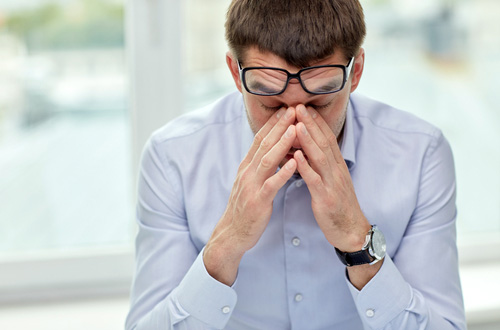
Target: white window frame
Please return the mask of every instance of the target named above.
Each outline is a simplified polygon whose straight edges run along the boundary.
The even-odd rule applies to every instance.
[[[58,252],[40,252],[23,255],[14,255],[6,259],[0,260],[0,304],[30,302],[71,298],[86,298],[90,297],[124,295],[128,293],[131,281],[134,261],[133,252],[131,246],[123,246],[89,250]]]

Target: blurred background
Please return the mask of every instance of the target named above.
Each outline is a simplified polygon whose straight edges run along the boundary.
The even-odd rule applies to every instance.
[[[128,306],[127,296],[133,269],[135,183],[138,160],[143,144],[152,131],[174,117],[208,103],[235,89],[225,63],[224,16],[230,0],[128,0],[0,0],[0,329],[122,329]],[[359,92],[415,114],[440,127],[450,142],[455,156],[458,187],[458,236],[466,309],[470,329],[500,329],[500,223],[500,40],[500,0],[363,0],[368,29],[365,70]]]

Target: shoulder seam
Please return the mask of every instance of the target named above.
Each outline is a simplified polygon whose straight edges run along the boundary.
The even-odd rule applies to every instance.
[[[238,116],[233,118],[233,119],[226,121],[218,121],[214,122],[206,123],[195,128],[194,128],[188,132],[181,134],[166,137],[161,139],[157,139],[154,132],[152,136],[155,141],[155,142],[160,144],[169,141],[181,138],[184,138],[197,133],[202,130],[207,128],[211,126],[225,124],[229,124],[241,119],[243,117],[242,115],[238,115]]]
[[[382,129],[399,133],[404,134],[419,134],[428,136],[436,139],[439,138],[439,135],[442,135],[440,129],[430,125],[428,126],[432,128],[432,130],[423,131],[413,130],[404,131],[389,127],[383,126],[378,123],[374,122],[369,116],[359,115],[354,114],[356,115],[352,116],[355,118],[367,119],[368,120],[375,126]]]

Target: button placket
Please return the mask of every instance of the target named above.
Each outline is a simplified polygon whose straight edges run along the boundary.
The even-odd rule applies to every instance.
[[[303,277],[304,269],[304,264],[307,264],[310,256],[306,242],[309,242],[309,234],[307,231],[302,234],[303,230],[306,226],[305,222],[312,218],[310,210],[310,199],[304,192],[305,186],[305,182],[301,179],[297,177],[287,186],[283,206],[284,211],[283,218],[283,226],[284,236],[286,240],[284,249],[285,253],[286,288],[290,317],[290,321],[293,328],[304,329],[302,325],[309,306],[304,304],[308,293],[308,281]],[[301,236],[298,236],[299,232]]]

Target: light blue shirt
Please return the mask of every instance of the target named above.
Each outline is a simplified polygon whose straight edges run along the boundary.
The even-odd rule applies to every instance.
[[[339,260],[314,219],[308,187],[299,176],[292,177],[276,196],[269,225],[256,246],[245,254],[239,267],[236,281],[231,288],[215,280],[207,273],[201,256],[205,245],[225,209],[239,164],[248,151],[253,139],[240,93],[233,93],[205,108],[173,120],[153,134],[143,152],[139,183],[137,218],[139,229],[136,245],[137,263],[131,298],[131,308],[125,328],[138,330],[173,329],[233,329],[237,330],[324,329],[354,330],[365,329],[439,329],[466,329],[457,258],[456,233],[455,177],[453,159],[449,144],[438,129],[412,115],[356,94],[351,96],[340,150],[348,166],[360,205],[369,222],[377,225],[385,235],[387,243],[387,255],[379,272],[360,292],[348,280],[345,267]]]

